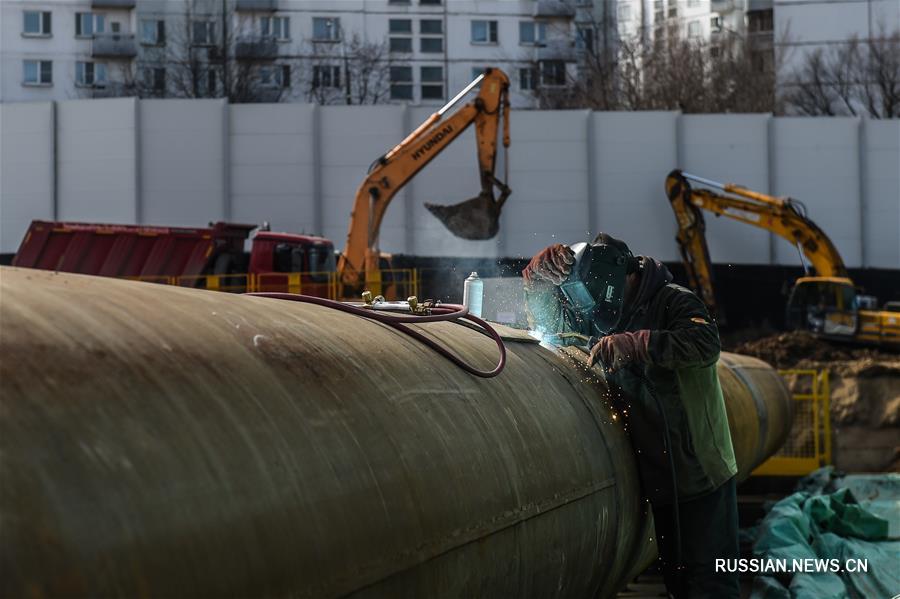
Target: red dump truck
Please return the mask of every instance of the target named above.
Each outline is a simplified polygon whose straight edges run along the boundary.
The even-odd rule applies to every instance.
[[[253,225],[218,222],[206,228],[199,228],[33,221],[11,263],[16,266],[139,280],[235,292],[254,291],[287,291],[329,297],[335,294],[335,255],[333,243],[325,238],[303,235],[271,232]],[[251,251],[244,250],[247,239],[251,239]]]

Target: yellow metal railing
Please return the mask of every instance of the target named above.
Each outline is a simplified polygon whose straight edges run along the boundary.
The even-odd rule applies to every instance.
[[[832,463],[830,411],[830,385],[828,370],[779,370],[794,391],[793,395],[795,414],[790,436],[782,449],[753,471],[752,475],[803,476],[821,467]]]
[[[342,299],[359,300],[355,292],[352,297],[343,297],[350,294],[345,288],[336,272],[328,271],[318,272],[308,272],[243,274],[166,276],[135,276],[126,278],[133,280],[185,287],[235,293],[256,292],[282,292],[311,295],[336,300]],[[346,279],[365,281],[365,289],[372,291],[373,295],[384,295],[387,300],[404,300],[410,296],[418,296],[419,276],[417,269],[383,269],[374,273],[355,273],[359,276],[355,278],[348,276],[354,273],[345,273]]]

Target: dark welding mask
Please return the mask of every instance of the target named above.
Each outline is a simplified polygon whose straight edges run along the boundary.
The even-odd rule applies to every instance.
[[[578,243],[570,246],[575,255],[575,260],[567,279],[559,286],[569,305],[581,318],[592,323],[600,334],[606,334],[615,329],[622,317],[626,278],[627,274],[636,270],[637,261],[623,243],[606,243],[602,236],[593,243]]]

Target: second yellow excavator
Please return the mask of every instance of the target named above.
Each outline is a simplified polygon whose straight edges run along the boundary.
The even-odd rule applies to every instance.
[[[373,163],[366,178],[358,188],[351,217],[346,245],[338,261],[337,272],[346,297],[363,286],[379,294],[382,287],[381,274],[382,258],[377,248],[380,226],[390,201],[403,186],[471,125],[475,124],[481,193],[477,196],[454,206],[425,205],[456,236],[471,240],[488,239],[497,234],[500,211],[511,192],[506,183],[507,175],[502,182],[495,175],[498,135],[501,123],[503,127],[502,141],[504,148],[509,148],[509,79],[501,69],[488,68],[403,140]],[[477,96],[448,117],[443,116],[470,92],[480,85]],[[500,190],[499,198],[494,198],[494,187]],[[503,163],[508,171],[508,160]]]
[[[770,196],[733,184],[723,184],[674,169],[666,178],[665,188],[678,224],[677,240],[686,269],[690,286],[698,293],[714,315],[720,312],[713,289],[712,268],[705,236],[705,223],[702,210],[768,230],[796,246],[809,262],[814,271],[796,280],[789,296],[786,317],[788,326],[793,329],[805,329],[822,338],[872,345],[900,346],[900,312],[876,309],[876,300],[870,296],[859,296],[838,251],[823,230],[807,217],[804,205],[797,200]],[[692,182],[704,187],[695,189]]]

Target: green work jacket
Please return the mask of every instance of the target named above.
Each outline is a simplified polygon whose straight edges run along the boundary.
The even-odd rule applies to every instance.
[[[645,272],[633,306],[626,313],[616,332],[649,329],[649,363],[631,368],[623,368],[607,375],[612,399],[621,411],[636,454],[644,493],[656,505],[671,503],[673,498],[670,462],[665,452],[664,421],[667,425],[672,446],[679,501],[686,501],[710,493],[736,474],[737,469],[725,407],[716,367],[720,350],[718,331],[701,300],[688,289],[671,283],[671,276],[665,266],[651,258],[642,258]],[[592,335],[590,323],[583,322],[568,308],[557,287],[546,285],[525,292],[532,325],[547,334],[573,332]]]

